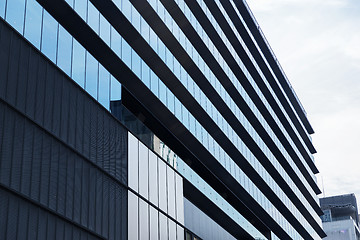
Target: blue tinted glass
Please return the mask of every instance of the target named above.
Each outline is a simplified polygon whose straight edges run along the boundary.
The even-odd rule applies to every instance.
[[[66,0],[66,1],[73,9],[74,4],[74,0]]]
[[[115,77],[111,76],[111,101],[116,101],[121,100],[121,85],[117,79]]]
[[[85,21],[86,21],[87,9],[87,0],[75,0],[75,5],[74,3],[75,9],[75,10],[80,16]]]
[[[6,12],[6,19],[10,24],[13,27],[19,32],[22,34],[23,34],[24,17],[25,13],[25,0],[9,0],[7,1]]]
[[[86,73],[85,90],[92,96],[96,99],[97,99],[98,76],[98,63],[94,57],[90,54],[87,51],[86,56]]]
[[[131,68],[131,48],[129,44],[123,39],[122,38],[122,43],[121,48],[122,46],[122,52],[121,57],[124,63],[130,68]]]
[[[102,16],[100,16],[100,36],[109,47],[110,45],[110,25],[108,21]]]
[[[72,38],[70,34],[61,26],[59,26],[58,50],[58,55],[57,64],[64,72],[70,76],[71,75],[71,71],[72,51]]]
[[[141,67],[142,73],[141,78],[142,80],[149,89],[150,87],[150,70],[146,63],[143,61],[141,61]]]
[[[175,97],[173,93],[168,89],[167,90],[167,105],[170,110],[174,115],[175,113]]]
[[[188,129],[189,127],[189,113],[187,109],[182,105],[182,121],[185,127],[186,126]]]
[[[132,7],[132,16],[131,20],[132,24],[138,31],[139,32],[141,31],[140,26],[140,15],[134,7]]]
[[[26,12],[25,31],[24,35],[33,45],[39,49],[40,49],[41,31],[42,18],[43,12],[42,7],[35,1],[37,0],[27,0]]]
[[[45,11],[44,10],[43,23],[43,32],[42,37],[41,50],[48,58],[54,62],[56,61],[57,40],[58,24],[55,20],[50,14]]]
[[[157,76],[156,76],[154,72],[151,71],[150,78],[151,76],[151,90],[157,97],[158,95],[159,87],[158,83],[159,85],[159,80]]]
[[[140,79],[141,75],[141,60],[138,54],[133,50],[131,50],[131,54],[132,54],[131,58],[132,62],[131,67],[132,70]]]
[[[85,50],[74,38],[73,43],[73,49],[72,68],[72,77],[80,86],[84,88],[85,80]]]
[[[149,39],[150,45],[152,48],[153,49],[156,51],[157,49],[157,38],[158,38],[154,31],[150,28],[149,31]]]
[[[160,80],[159,83],[159,99],[166,105],[167,105],[166,96],[167,91],[166,91],[167,89],[164,83]]]
[[[99,17],[100,16],[99,12],[91,2],[89,2],[88,7],[88,16],[87,21],[90,27],[98,34],[99,34],[99,26],[100,22]]]
[[[99,95],[98,100],[105,108],[109,109],[110,97],[110,74],[104,67],[100,65],[99,70]]]
[[[166,51],[164,43],[159,39],[158,40],[158,54],[163,61],[165,62],[166,58],[165,60],[165,56],[166,54],[165,53]]]
[[[111,48],[120,58],[121,56],[121,39],[122,39],[119,33],[113,28],[111,28]]]
[[[122,3],[122,11],[125,16],[126,16],[129,21],[131,21],[131,8],[132,6],[129,0],[123,0]]]
[[[173,71],[174,67],[174,58],[172,54],[169,49],[166,49],[166,65],[167,65],[169,69]]]
[[[5,14],[5,12],[6,0],[0,0],[0,17],[4,18]]]
[[[175,99],[175,115],[179,120],[183,120],[182,119],[181,104],[179,100],[176,98]]]
[[[195,136],[195,118],[191,115],[193,114],[189,114],[189,125],[190,129],[189,129],[191,133]]]

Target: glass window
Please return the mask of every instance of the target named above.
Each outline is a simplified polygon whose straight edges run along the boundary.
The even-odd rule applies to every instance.
[[[84,21],[86,21],[87,10],[87,6],[88,2],[87,0],[74,0],[75,2],[74,7],[75,5],[75,10]]]
[[[182,119],[181,110],[181,105],[180,101],[176,98],[175,99],[175,116],[180,120]]]
[[[13,27],[19,32],[22,34],[23,34],[24,17],[25,13],[25,0],[8,0],[6,5],[6,19],[10,24]]]
[[[72,74],[71,76],[73,80],[82,87],[84,88],[85,84],[85,50],[74,38],[73,41],[73,48],[72,67]]]
[[[43,21],[43,29],[41,46],[41,50],[51,61],[56,62],[57,39],[58,25],[58,24],[55,20],[50,14],[45,11],[44,10]]]
[[[122,39],[119,33],[112,27],[111,28],[111,48],[120,58],[121,56],[121,43]]]
[[[58,50],[57,63],[57,64],[66,74],[70,76],[71,75],[72,47],[72,38],[70,34],[61,26],[59,24]]]
[[[98,34],[99,34],[99,30],[100,20],[99,21],[100,14],[99,12],[91,2],[89,0],[88,10],[87,21],[90,27]]]
[[[151,76],[151,90],[157,97],[159,93],[159,80],[157,76],[156,76],[154,72],[151,71],[150,78]]]
[[[6,0],[0,0],[0,17],[4,18],[5,14],[5,12]]]
[[[110,46],[110,24],[101,14],[100,17],[100,36],[103,41],[109,46]]]
[[[126,17],[130,22],[131,20],[131,10],[132,6],[129,0],[123,0],[122,3],[122,12]]]
[[[142,73],[141,75],[141,79],[149,89],[150,87],[150,70],[147,64],[143,61],[141,61],[141,69]]]
[[[66,1],[73,9],[74,4],[74,0],[66,0]]]
[[[40,49],[41,32],[43,11],[42,7],[35,1],[37,0],[27,0],[26,13],[25,30],[24,35],[36,48]]]
[[[121,100],[121,85],[117,79],[115,77],[111,76],[111,95],[110,97],[111,101],[116,101]]]
[[[159,38],[158,40],[158,54],[163,61],[165,62],[166,58],[165,60],[165,57],[166,53],[165,55],[166,49],[164,44]]]
[[[87,52],[86,55],[86,71],[85,89],[93,98],[97,99],[98,85],[98,65],[99,65],[97,61],[91,54]]]
[[[132,25],[136,28],[139,33],[141,31],[140,26],[140,22],[141,18],[140,15],[136,9],[132,6],[131,9],[132,13],[131,20]]]
[[[141,78],[141,60],[139,55],[132,49],[131,52],[131,62],[132,60],[131,67],[132,71],[140,78]]]
[[[122,38],[121,41],[122,39],[122,46],[121,44],[122,52],[121,57],[124,63],[130,68],[131,68],[131,52],[132,50],[129,44]]]
[[[175,97],[173,93],[168,89],[167,90],[167,105],[170,110],[174,115],[175,113]]]
[[[99,71],[99,93],[98,100],[105,108],[109,110],[110,98],[110,73],[101,65],[100,64]]]
[[[150,40],[150,45],[152,48],[153,49],[156,51],[157,49],[157,38],[158,38],[155,32],[150,28],[149,30],[150,34],[149,33],[150,38],[149,36]]]
[[[162,81],[159,81],[159,96],[158,96],[160,100],[161,100],[164,105],[168,104],[167,103],[166,98],[167,89],[165,85]]]

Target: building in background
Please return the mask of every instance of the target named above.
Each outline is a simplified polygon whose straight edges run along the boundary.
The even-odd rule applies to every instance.
[[[320,192],[314,175],[319,172],[315,165],[313,155],[316,151],[309,136],[314,132],[303,108],[245,1],[221,0],[0,0],[0,239],[179,239],[280,239],[307,240],[325,237],[320,218],[321,212],[317,196]]]
[[[343,195],[320,198],[320,205],[324,213],[325,214],[321,217],[323,224],[324,231],[327,235],[326,240],[360,240],[359,221],[359,215],[357,207],[357,203],[356,198],[354,194],[346,194],[348,195]]]

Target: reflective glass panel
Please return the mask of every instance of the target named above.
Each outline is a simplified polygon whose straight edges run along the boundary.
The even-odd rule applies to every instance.
[[[41,50],[51,61],[56,62],[57,39],[58,28],[58,24],[54,18],[48,13],[44,10],[43,19],[43,29],[41,46]]]
[[[73,48],[72,67],[72,79],[76,81],[80,86],[84,88],[85,84],[85,50],[74,38],[73,43]]]
[[[86,56],[86,74],[85,89],[90,95],[96,99],[97,99],[98,76],[98,65],[99,65],[95,58],[90,54],[87,51]]]
[[[99,70],[99,94],[98,101],[107,109],[111,108],[110,107],[110,74],[104,67],[100,65]]]
[[[24,35],[36,48],[40,49],[41,32],[42,18],[43,12],[42,7],[35,1],[37,0],[27,0],[26,11],[25,31]]]
[[[71,72],[72,50],[72,38],[70,34],[61,26],[59,26],[58,50],[57,63],[57,64],[64,72],[70,76]]]
[[[19,32],[22,34],[23,34],[24,17],[25,7],[25,0],[9,0],[7,1],[6,12],[6,19],[10,24],[13,27]]]

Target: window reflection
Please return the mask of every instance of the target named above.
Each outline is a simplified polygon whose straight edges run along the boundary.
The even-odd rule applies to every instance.
[[[54,18],[48,13],[44,10],[43,21],[43,31],[41,45],[41,50],[49,59],[55,63],[56,63],[56,58],[57,42],[58,24]]]
[[[24,15],[25,9],[25,0],[8,0],[6,6],[6,19],[16,30],[22,34],[23,34]]]
[[[41,32],[42,22],[43,11],[41,6],[35,1],[37,0],[27,0],[26,10],[26,14],[25,29],[24,35],[36,48],[40,49]]]

